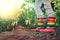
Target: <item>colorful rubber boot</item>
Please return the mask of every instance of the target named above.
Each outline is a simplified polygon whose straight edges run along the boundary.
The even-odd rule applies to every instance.
[[[38,22],[37,27],[35,30],[39,32],[39,30],[43,29],[42,30],[44,29],[43,24],[44,26],[44,20],[47,18],[38,18]]]
[[[48,17],[47,28],[43,31],[46,32],[54,32],[55,22],[55,18],[53,17]]]

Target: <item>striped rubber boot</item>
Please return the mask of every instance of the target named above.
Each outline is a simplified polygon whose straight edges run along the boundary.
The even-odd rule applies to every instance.
[[[44,27],[43,28],[44,20],[47,18],[38,18],[38,22],[36,30],[36,31],[40,32],[39,31],[41,28],[43,31]]]
[[[48,17],[48,21],[47,26],[51,28],[54,28],[55,26],[55,18],[53,17]]]
[[[55,18],[53,17],[48,17],[47,28],[43,31],[46,32],[54,32],[55,24]]]

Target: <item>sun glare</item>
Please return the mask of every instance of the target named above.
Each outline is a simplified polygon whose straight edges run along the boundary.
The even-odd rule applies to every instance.
[[[18,14],[19,8],[22,4],[23,2],[24,4],[24,0],[0,0],[0,17],[6,18],[10,18],[17,14]]]

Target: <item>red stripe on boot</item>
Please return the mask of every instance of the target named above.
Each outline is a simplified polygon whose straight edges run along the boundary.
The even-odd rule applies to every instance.
[[[54,21],[56,19],[48,19],[48,21]]]
[[[56,19],[53,17],[48,17],[48,19]]]
[[[38,18],[38,20],[43,20],[47,18],[45,18]]]
[[[55,20],[48,20],[48,22],[55,22]]]

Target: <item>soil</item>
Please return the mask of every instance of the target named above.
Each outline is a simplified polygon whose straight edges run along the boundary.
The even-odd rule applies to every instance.
[[[9,32],[4,32],[0,33],[0,40],[47,40],[46,34],[44,33],[42,33],[34,32],[34,30],[30,31],[32,30],[25,29],[24,27],[20,27],[16,28]],[[60,40],[60,36],[56,36],[56,38],[54,35],[54,38],[51,34],[51,38],[50,36],[51,40]]]

